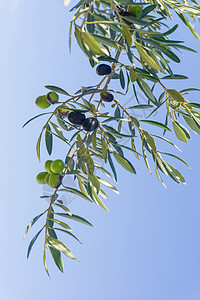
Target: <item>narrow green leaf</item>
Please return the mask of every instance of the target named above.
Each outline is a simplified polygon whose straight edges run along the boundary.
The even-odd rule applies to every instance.
[[[78,195],[76,196],[80,196],[80,197],[85,199],[91,202],[91,199],[84,194],[80,191],[76,189],[69,187],[65,186],[65,189],[59,189],[59,191],[64,191],[72,193]]]
[[[53,114],[50,112],[46,113],[44,113],[37,115],[34,117],[30,119],[25,123],[24,124],[22,127],[23,128],[30,122],[35,119],[41,116],[49,114]]]
[[[125,87],[125,80],[124,75],[122,69],[121,69],[119,74],[120,78],[120,83],[123,90]]]
[[[160,136],[153,134],[151,135],[154,136],[160,139],[161,139],[166,142],[173,146],[178,150],[181,152],[182,152],[176,145],[167,139],[161,136]]]
[[[52,126],[57,134],[58,135],[64,140],[66,140],[66,139],[63,134],[62,130],[59,128],[61,127],[59,127],[55,124],[52,122],[50,122]]]
[[[110,165],[112,171],[116,182],[117,182],[117,174],[112,160],[109,150],[107,152],[108,157],[108,161]]]
[[[109,38],[95,34],[91,34],[92,37],[98,42],[109,46],[114,48],[118,50],[119,48],[119,44],[115,42]]]
[[[50,277],[50,275],[47,268],[46,258],[46,254],[45,250],[46,250],[44,247],[43,260],[43,264],[46,272],[49,277]]]
[[[181,124],[175,121],[174,121],[184,132],[187,138],[190,139],[191,139],[191,137],[189,131]]]
[[[159,174],[157,167],[157,162],[155,159],[155,169],[157,177],[163,186],[166,188],[166,186],[162,180]]]
[[[53,139],[50,126],[49,125],[48,123],[46,127],[45,138],[45,142],[47,151],[50,156],[52,152],[53,143]]]
[[[159,71],[163,73],[165,72],[163,70],[157,61],[152,58],[140,44],[135,41],[134,41],[139,54],[140,54],[141,59],[150,67],[154,70],[157,71]]]
[[[136,81],[138,76],[137,77],[137,73],[132,67],[129,72],[131,81],[133,83]]]
[[[187,102],[187,105],[192,107],[200,109],[200,103],[189,102],[188,104]]]
[[[60,231],[65,233],[71,236],[75,239],[80,243],[82,244],[80,241],[75,235],[68,231],[61,228],[54,228],[54,230]]]
[[[133,42],[132,36],[129,29],[125,26],[123,26],[122,29],[122,33],[124,37],[125,37],[129,47],[133,46],[132,45],[132,40]]]
[[[104,46],[99,44],[92,35],[86,32],[83,32],[82,30],[81,35],[83,40],[87,45],[92,52],[97,55],[105,55],[109,56],[109,52],[108,51]]]
[[[188,79],[188,77],[186,76],[174,74],[172,75],[168,75],[160,79]]]
[[[91,185],[92,192],[95,199],[98,204],[104,209],[109,212],[108,208],[106,206],[97,194],[94,190],[92,186]]]
[[[71,253],[71,252],[66,245],[65,245],[60,241],[57,239],[53,238],[49,236],[47,236],[47,240],[49,247],[55,248],[56,250],[60,251],[70,258],[73,259],[79,260]]]
[[[115,158],[120,165],[125,169],[132,173],[136,174],[136,172],[132,164],[127,159],[115,152],[113,152]]]
[[[195,122],[189,115],[187,116],[183,115],[183,117],[188,126],[192,129],[195,133],[200,134],[200,130],[196,123]]]
[[[149,145],[152,150],[152,151],[156,152],[156,145],[154,139],[152,137],[147,131],[143,130],[142,131],[142,135],[145,139],[146,143]]]
[[[55,213],[58,215],[69,219],[72,220],[76,221],[89,226],[93,227],[93,225],[88,221],[82,217],[78,216],[79,215],[72,214],[72,216],[69,215],[64,213]]]
[[[182,183],[186,184],[184,177],[180,174],[180,172],[171,165],[169,163],[165,162],[165,163],[171,170],[171,171],[175,177],[177,177]]]
[[[146,83],[146,82],[141,79],[142,78],[137,78],[137,82],[139,87],[150,101],[154,104],[157,105],[157,102],[155,97],[152,92],[150,88]]]
[[[167,92],[170,96],[172,98],[176,101],[179,102],[185,102],[185,101],[182,95],[177,91],[173,89],[168,89]]]
[[[94,163],[90,155],[88,155],[86,163],[87,163],[87,166],[89,174],[92,175],[94,171]]]
[[[100,189],[100,183],[98,179],[95,174],[90,175],[89,173],[89,179],[92,185],[96,188],[97,194],[99,193]]]
[[[117,194],[119,194],[119,192],[116,187],[106,180],[102,179],[98,177],[99,182],[106,186],[107,187],[111,189]]]
[[[140,120],[140,122],[143,122],[149,124],[154,125],[161,128],[172,132],[172,130],[167,126],[157,121],[149,120]]]
[[[61,88],[55,86],[49,85],[47,85],[44,87],[55,92],[69,96],[71,96],[71,95]]]
[[[38,233],[34,236],[29,245],[27,253],[27,259],[29,257],[31,250],[33,246],[39,235],[42,231],[44,228],[44,226],[42,229],[38,231]]]
[[[144,147],[144,142],[142,139],[142,147],[143,157],[148,170],[149,170],[149,171],[151,175],[151,171],[147,158],[146,153]]]
[[[153,106],[153,105],[139,104],[141,105],[136,105],[126,108],[129,109],[146,109],[154,107]]]
[[[64,271],[64,267],[62,257],[60,251],[57,250],[57,249],[50,247],[49,248],[50,252],[55,263],[59,270],[63,273]]]
[[[72,229],[65,223],[56,219],[47,218],[49,219],[49,220],[56,223],[66,229],[70,231],[72,231]]]
[[[40,147],[41,139],[43,131],[43,129],[38,139],[36,146],[36,150],[38,158],[39,162],[40,160]]]
[[[178,123],[173,121],[172,123],[174,130],[174,131],[178,139],[186,143],[188,142],[187,139],[187,137],[185,133],[182,129],[178,124]]]
[[[57,203],[55,203],[53,204],[61,208],[65,211],[71,216],[72,216],[72,214],[69,209],[65,206]]]
[[[186,162],[181,158],[180,157],[170,153],[160,152],[161,153],[165,155],[167,155],[177,159],[183,163],[189,168],[190,168],[190,167],[187,162]]]
[[[44,211],[44,212],[33,218],[33,219],[28,225],[25,232],[24,237],[24,239],[29,230],[37,221],[42,215],[45,215],[43,214],[47,211]]]

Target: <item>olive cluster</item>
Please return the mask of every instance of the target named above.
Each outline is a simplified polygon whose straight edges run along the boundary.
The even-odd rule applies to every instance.
[[[39,184],[47,184],[53,188],[57,188],[61,185],[63,177],[64,174],[63,174],[65,166],[64,162],[62,160],[58,159],[53,161],[52,160],[48,160],[46,161],[44,166],[46,170],[46,172],[42,172],[37,175],[36,180]]]
[[[78,111],[73,111],[68,114],[68,119],[72,124],[77,125],[82,125],[83,129],[88,132],[94,131],[97,127],[98,127],[99,123],[97,119],[93,117],[86,118],[84,114]]]
[[[35,102],[38,107],[42,109],[45,109],[49,107],[49,106],[58,102],[59,98],[58,94],[54,92],[49,92],[47,95],[39,96],[36,100]]]
[[[68,106],[62,105],[58,108],[59,115],[63,118],[68,117],[68,119],[72,124],[82,126],[85,131],[89,132],[93,131],[97,129],[99,125],[99,123],[97,119],[93,117],[90,117],[86,118],[85,114],[81,112],[77,111],[75,111],[69,112]],[[53,92],[50,92],[45,95],[41,96],[38,97],[35,102],[38,107],[43,109],[47,108],[51,105],[57,103],[58,103],[59,97],[57,93]],[[103,76],[111,74],[112,69],[109,65],[105,64],[99,64],[96,70],[96,73],[101,76]],[[100,94],[101,100],[106,102],[110,102],[114,100],[114,97],[112,93],[106,91],[102,91]],[[41,172],[44,173],[37,178],[43,178],[45,172]],[[41,183],[45,180],[41,179]],[[46,183],[48,182],[43,182]]]

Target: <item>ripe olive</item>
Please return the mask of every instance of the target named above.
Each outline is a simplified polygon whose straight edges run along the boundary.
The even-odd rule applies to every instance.
[[[88,117],[90,118],[85,119],[82,125],[84,130],[89,131],[87,132],[93,131],[98,127],[99,123],[97,119],[92,117]]]
[[[96,69],[96,73],[99,75],[109,75],[111,72],[111,67],[109,65],[105,64],[100,64]]]
[[[78,125],[82,125],[82,124],[85,119],[85,115],[82,113],[78,111],[72,111],[74,112],[70,112],[68,116],[69,121],[73,124]]]
[[[101,99],[106,102],[112,102],[114,98],[113,94],[109,92],[101,92],[100,95]]]

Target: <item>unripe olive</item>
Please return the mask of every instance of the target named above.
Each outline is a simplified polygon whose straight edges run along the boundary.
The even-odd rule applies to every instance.
[[[128,12],[132,13],[133,14],[134,14],[137,19],[139,18],[142,12],[142,10],[141,6],[134,5],[132,6],[128,9]]]
[[[44,109],[48,108],[48,107],[51,105],[47,102],[46,97],[44,94],[43,96],[39,96],[36,100],[35,103],[39,108]]]
[[[54,161],[53,161],[50,166],[50,170],[54,173],[57,174],[62,173],[65,167],[65,165],[63,161],[59,159]]]
[[[51,174],[47,173],[44,179],[45,183],[48,184],[49,184],[49,179],[50,175]]]
[[[49,173],[46,172],[42,172],[38,174],[36,178],[37,183],[41,184],[45,184],[45,176]]]
[[[51,187],[53,188],[57,188],[61,185],[63,176],[59,174],[50,174],[48,182]]]
[[[67,106],[63,105],[59,107],[58,111],[59,113],[63,118],[67,117],[69,113],[68,108]]]
[[[54,104],[58,101],[59,97],[57,93],[53,92],[49,92],[46,96],[46,99],[49,104]]]
[[[48,160],[45,162],[45,166],[44,166],[46,170],[49,174],[52,174],[52,172],[50,168],[50,166],[53,161],[52,160]]]

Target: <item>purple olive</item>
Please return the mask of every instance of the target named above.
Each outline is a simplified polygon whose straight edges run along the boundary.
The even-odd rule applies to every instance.
[[[82,113],[78,111],[72,111],[74,112],[70,112],[68,115],[68,120],[73,124],[78,125],[82,125],[82,124],[85,119],[85,115]]]
[[[82,125],[84,130],[89,131],[87,132],[93,131],[98,127],[99,123],[97,119],[92,117],[88,117],[90,118],[85,119]]]
[[[102,76],[103,75],[109,75],[111,72],[111,67],[108,65],[104,64],[100,64],[96,69],[96,72],[97,74]]]
[[[119,13],[119,15],[126,17],[129,17],[136,18],[135,14],[132,13],[128,11],[123,7],[121,6],[122,7],[118,7]],[[122,19],[124,22],[125,23],[130,26],[130,25],[134,24],[133,23],[123,18]]]
[[[100,95],[101,99],[106,102],[112,102],[114,98],[113,94],[109,92],[101,92]]]

